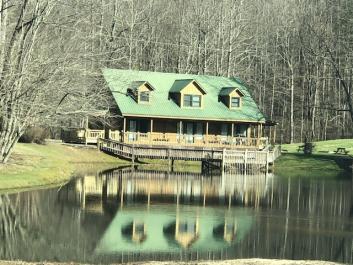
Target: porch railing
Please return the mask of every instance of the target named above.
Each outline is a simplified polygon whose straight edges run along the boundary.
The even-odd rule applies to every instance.
[[[266,137],[259,138],[241,137],[236,137],[216,135],[192,135],[169,133],[148,133],[130,132],[126,132],[122,134],[124,143],[144,144],[151,145],[176,145],[208,147],[256,147],[263,148],[268,145],[268,138]]]

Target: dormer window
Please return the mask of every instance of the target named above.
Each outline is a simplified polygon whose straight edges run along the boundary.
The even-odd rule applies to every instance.
[[[242,98],[244,95],[242,91],[235,87],[224,87],[226,88],[222,88],[219,94],[219,101],[220,101],[230,109],[237,109],[241,108],[242,104]]]
[[[150,92],[148,91],[143,91],[139,93],[139,102],[144,103],[149,103],[150,99]]]
[[[184,94],[184,102],[183,106],[186,107],[201,107],[201,95],[190,95],[186,94],[185,96]]]
[[[203,96],[207,93],[196,80],[190,79],[181,79],[179,80],[175,80],[169,92],[169,98],[171,99],[178,105],[182,108],[202,108],[204,103]]]
[[[152,95],[152,91],[153,93],[154,89],[150,83],[146,81],[134,81],[131,85],[129,89],[128,87],[127,94],[129,95],[139,104],[149,104],[151,101]]]
[[[231,97],[231,106],[229,107],[234,108],[240,108],[240,97]]]

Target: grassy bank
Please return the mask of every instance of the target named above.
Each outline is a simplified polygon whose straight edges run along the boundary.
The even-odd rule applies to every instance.
[[[338,140],[334,140],[315,142],[315,148],[312,155],[305,155],[301,152],[297,152],[298,147],[304,144],[300,143],[282,145],[282,149],[286,152],[275,162],[275,173],[276,175],[292,177],[330,177],[345,176],[349,173],[347,171],[351,162],[353,153],[353,139],[340,139]],[[333,153],[340,147],[342,147],[349,151],[348,155],[341,155]]]
[[[46,145],[28,144],[24,144],[18,143],[7,165],[0,165],[0,191],[17,190],[37,187],[42,186],[57,185],[67,181],[74,175],[81,174],[88,171],[97,171],[105,168],[114,167],[129,163],[99,152],[95,149],[80,148],[56,143],[50,143]]]
[[[334,154],[335,151],[340,147],[346,148],[350,155],[353,155],[353,139],[338,139],[336,140],[331,140],[314,142],[315,147],[314,150],[314,154]],[[295,143],[293,144],[286,144],[282,145],[282,150],[286,150],[290,153],[297,153],[297,150],[299,146],[303,145],[303,143]]]

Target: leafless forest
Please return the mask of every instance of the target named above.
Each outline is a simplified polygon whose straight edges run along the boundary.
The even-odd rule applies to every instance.
[[[299,142],[305,139],[320,140],[352,136],[353,104],[352,98],[353,52],[353,0],[170,0],[0,0],[0,161],[6,161],[13,146],[29,125],[59,126],[67,117],[102,116],[109,107],[109,101],[105,87],[100,76],[100,69],[106,67],[169,72],[194,73],[212,75],[236,76],[247,82],[253,96],[269,119],[279,122],[277,142]]]

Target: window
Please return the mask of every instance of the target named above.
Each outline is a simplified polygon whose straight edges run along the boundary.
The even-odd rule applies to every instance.
[[[196,231],[196,224],[194,222],[188,221],[190,222],[185,221],[184,222],[180,222],[179,225],[179,231],[177,232],[182,233],[195,233]]]
[[[141,224],[135,224],[135,233],[138,234],[144,234],[144,224],[143,223]]]
[[[201,96],[199,95],[184,95],[184,107],[201,107]]]
[[[150,95],[149,91],[142,91],[144,92],[140,92],[140,99],[139,97],[140,102],[145,102],[143,103],[149,102],[150,96]]]
[[[240,106],[240,98],[238,97],[232,97],[231,100],[231,108],[239,108]]]

